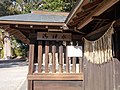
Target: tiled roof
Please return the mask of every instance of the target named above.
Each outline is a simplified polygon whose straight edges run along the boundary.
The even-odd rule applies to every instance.
[[[67,16],[62,15],[58,15],[46,14],[35,14],[29,13],[31,14],[27,14],[13,15],[0,17],[0,21],[4,20],[9,21],[21,21],[34,22],[49,22],[47,23],[52,22],[57,22],[57,23],[61,22],[65,22],[65,21],[67,17]]]

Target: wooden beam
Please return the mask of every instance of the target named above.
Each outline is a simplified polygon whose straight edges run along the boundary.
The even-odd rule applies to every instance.
[[[108,17],[104,18],[101,18],[98,16],[93,16],[92,18],[95,20],[100,20],[109,21],[111,20],[106,18]]]
[[[76,4],[75,8],[72,9],[70,14],[68,16],[65,22],[67,24],[69,24],[71,21],[75,16],[78,12],[82,11],[82,6],[83,6],[89,2],[89,0],[78,0],[78,2],[76,2]]]
[[[23,41],[24,43],[29,44],[30,43],[30,40],[21,32],[20,31],[16,30],[17,32],[20,35],[20,37],[18,35],[15,34],[16,37],[18,37],[20,40]],[[21,39],[21,35],[24,38],[24,40],[23,39]],[[24,40],[26,40],[24,41]]]
[[[5,25],[9,24],[13,25],[11,24],[22,25],[45,25],[58,26],[62,26],[66,23],[60,22],[61,23],[55,22],[50,22],[52,23],[44,22],[29,22],[25,21],[27,22],[23,21],[25,22],[21,21],[12,21],[8,20],[10,21],[5,20],[1,20],[3,21],[0,21],[0,24],[7,24]]]
[[[101,20],[99,21],[98,21],[92,30],[94,30],[102,23],[99,23],[104,21]]]
[[[49,11],[45,12],[47,11],[34,10],[32,11],[31,12],[31,13],[36,14],[44,14],[57,15],[64,16],[68,16],[69,13],[65,12],[47,12]]]
[[[36,29],[41,31],[41,29],[60,29],[61,26],[56,26],[44,25],[32,25],[32,28],[31,25],[18,25],[16,28],[16,25],[10,25],[11,28],[17,29],[21,29],[25,31],[28,29],[35,30]]]
[[[29,75],[28,76],[28,80],[54,80],[52,81],[59,80],[68,80],[66,81],[75,80],[83,80],[83,73],[64,73],[66,74],[63,73],[59,74],[61,73],[51,74],[53,73],[45,74],[47,73],[39,74],[35,73],[37,74]]]
[[[85,18],[85,16],[80,18],[79,18],[76,20],[72,20],[71,24],[68,25],[72,26],[75,25],[76,26],[79,22]]]
[[[94,11],[94,8],[103,0],[96,0],[91,3],[89,2],[86,2],[82,5],[81,6],[82,9],[79,10],[82,10],[75,15],[75,13],[73,17],[71,20],[75,21],[75,20],[85,16],[91,12],[93,9]],[[68,24],[71,22],[70,20]],[[87,0],[83,0],[85,1]],[[83,9],[84,9],[84,10],[83,11]]]
[[[9,35],[13,35],[25,43],[28,44],[30,43],[30,41],[23,33],[18,30],[10,28],[11,27],[7,25],[3,25],[3,29],[9,33],[11,34]]]
[[[85,36],[87,38],[91,37],[89,36],[94,36],[96,34],[106,30],[111,24],[112,23],[110,23],[106,25],[90,33]]]
[[[94,7],[99,4],[99,3],[103,1],[104,0],[94,0],[94,1],[90,3],[90,2],[82,7],[83,10],[88,10],[93,7]]]
[[[76,18],[75,16],[71,21],[71,22],[68,23],[69,26],[78,25],[76,24],[78,23],[88,15],[92,10],[94,10],[95,7],[91,7],[93,8],[89,8],[89,10],[82,11],[76,14]],[[74,22],[78,22],[76,23]],[[72,24],[71,25],[71,23],[72,23]]]
[[[10,33],[10,35],[14,35],[17,34],[17,31],[14,30],[7,33]]]
[[[81,29],[93,20],[92,17],[94,16],[98,16],[111,7],[119,1],[120,0],[105,0],[97,6],[89,15],[80,22],[77,26],[78,29]]]

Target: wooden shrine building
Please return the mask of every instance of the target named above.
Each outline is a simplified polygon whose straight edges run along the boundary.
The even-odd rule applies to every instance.
[[[28,90],[86,90],[120,90],[120,29],[119,31],[120,25],[120,12],[119,14],[120,6],[120,0],[78,0],[76,4],[70,13],[56,12],[32,11],[32,13],[28,14],[15,15],[0,17],[0,24],[1,28],[5,29],[10,35],[13,35],[25,43],[29,45],[29,67],[27,79],[28,79]]]

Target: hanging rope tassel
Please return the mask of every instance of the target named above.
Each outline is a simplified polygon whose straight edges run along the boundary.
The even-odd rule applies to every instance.
[[[112,57],[112,39],[113,29],[114,31],[113,26],[114,22],[113,22],[106,32],[105,32],[103,36],[98,39],[94,41],[90,41],[84,38],[84,42],[85,40],[84,45],[84,58],[85,58],[89,61],[96,64],[100,64],[108,62],[113,59],[111,59]]]

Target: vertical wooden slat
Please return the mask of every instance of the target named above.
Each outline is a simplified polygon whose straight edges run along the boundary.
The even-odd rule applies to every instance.
[[[83,71],[83,61],[81,57],[79,59],[79,73],[82,73]]]
[[[63,71],[63,46],[61,44],[59,47],[59,73],[62,73]]]
[[[55,59],[56,48],[55,43],[53,43],[52,50],[52,61],[53,59],[52,66],[52,72],[55,73],[56,71],[56,57]]]
[[[74,57],[72,58],[73,64],[73,65],[72,69],[75,74],[76,70],[76,58]]]
[[[50,72],[48,70],[48,64],[49,66],[48,62],[49,64],[48,60],[49,50],[49,42],[47,40],[45,43],[45,73],[46,73]]]
[[[33,90],[33,81],[32,80],[28,80],[28,90]]]
[[[34,49],[35,45],[34,44],[30,44],[29,47],[29,69],[28,74],[32,74],[34,70]]]
[[[38,73],[41,73],[42,71],[42,41],[38,41]]]
[[[69,73],[69,60],[67,56],[67,46],[66,48],[66,73]]]

